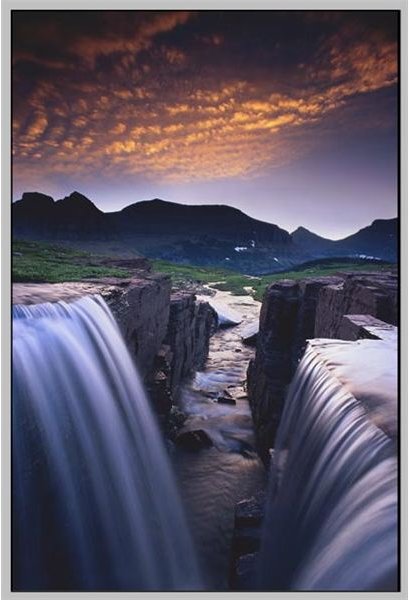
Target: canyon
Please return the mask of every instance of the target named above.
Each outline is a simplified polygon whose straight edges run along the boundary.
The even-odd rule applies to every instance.
[[[267,288],[261,305],[249,296],[236,296],[202,286],[197,294],[173,289],[169,278],[141,268],[131,279],[108,278],[61,284],[13,284],[13,302],[18,313],[31,305],[46,306],[62,301],[70,305],[85,297],[100,297],[107,304],[119,328],[131,358],[137,368],[165,440],[196,551],[203,585],[206,590],[300,588],[303,584],[292,577],[298,563],[304,565],[304,558],[288,557],[287,576],[269,567],[268,555],[278,551],[271,538],[277,528],[276,520],[292,520],[291,512],[276,513],[281,493],[271,488],[279,472],[285,473],[286,435],[290,398],[301,367],[313,351],[319,370],[337,355],[341,365],[360,362],[354,344],[361,343],[369,357],[373,356],[375,340],[388,340],[385,365],[396,350],[398,311],[398,284],[396,272],[364,273],[347,273],[301,280],[279,280]],[[389,459],[396,462],[396,373],[390,368],[391,385],[386,399],[366,382],[358,384],[356,375],[349,377],[353,384],[341,382],[341,391],[352,388],[359,405],[371,406],[373,417],[364,418],[391,439]],[[392,562],[385,573],[385,582],[369,582],[368,586],[383,589],[396,586]],[[392,515],[396,500],[392,479],[387,493]],[[329,574],[325,585],[337,590],[339,581]],[[323,394],[319,410],[325,411],[332,401]],[[325,589],[311,583],[307,569],[304,580],[311,589]],[[333,381],[332,371],[325,371],[323,377]],[[309,477],[308,470],[301,475],[307,486]],[[335,485],[344,490],[341,474]],[[306,391],[298,401],[304,403],[310,392]],[[294,430],[296,437],[302,428],[299,421]],[[290,510],[298,509],[295,496]],[[296,466],[288,466],[290,478]],[[325,500],[317,498],[317,507]],[[390,543],[395,539],[392,527]],[[331,340],[336,346],[325,345]]]

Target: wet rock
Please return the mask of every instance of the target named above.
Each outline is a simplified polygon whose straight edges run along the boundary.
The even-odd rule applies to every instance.
[[[218,396],[217,398],[217,402],[222,404],[235,405],[236,405],[236,400],[233,398],[232,398],[225,396]]]
[[[172,407],[172,398],[169,387],[168,379],[168,375],[162,371],[156,372],[150,385],[149,394],[152,401],[157,411],[160,415],[168,413]]]
[[[266,495],[264,491],[261,491],[250,498],[238,502],[235,509],[235,527],[239,529],[245,527],[256,527],[260,526],[264,515],[264,507]]]
[[[233,555],[235,559],[240,556],[257,551],[260,547],[260,529],[256,527],[244,527],[234,531],[233,540]]]
[[[152,403],[162,422],[165,420],[177,396],[182,381],[194,370],[203,366],[208,354],[210,337],[217,327],[217,315],[207,302],[197,302],[194,294],[171,294],[171,279],[166,275],[150,273],[147,267],[144,271],[145,260],[130,259],[127,266],[141,267],[141,272],[131,278],[121,279],[111,277],[80,282],[69,282],[57,284],[14,284],[13,289],[13,303],[28,304],[42,302],[72,301],[85,295],[98,294],[102,296],[110,308],[123,336],[131,356],[137,366]]]
[[[171,389],[174,400],[178,397],[182,381],[194,370],[202,368],[208,356],[210,338],[216,327],[216,314],[207,302],[196,302],[196,295],[178,292],[171,295],[169,321],[165,342],[170,348],[172,353],[171,368]]]
[[[247,591],[256,589],[256,571],[258,552],[247,554],[240,556],[235,560],[230,581],[230,585],[231,589],[236,590]]]
[[[207,433],[203,430],[199,429],[200,430],[187,431],[180,434],[176,437],[175,442],[176,445],[186,450],[196,451],[213,446],[213,442]]]
[[[163,345],[160,349],[154,360],[153,368],[145,383],[147,391],[157,413],[166,420],[172,407],[172,397],[170,385],[170,379],[171,369],[170,365],[172,356],[169,346]]]
[[[257,552],[260,548],[261,532],[261,527],[264,516],[264,508],[266,495],[264,491],[260,491],[252,497],[241,501],[236,505],[235,513],[234,530],[232,541],[231,556],[230,583],[232,589],[242,590],[247,589],[253,589]]]
[[[176,439],[188,416],[176,406],[172,406],[170,410],[169,414],[164,427],[165,435],[165,439],[170,440],[174,442]]]
[[[369,315],[355,315],[349,314],[343,316],[340,326],[339,331],[341,339],[355,341],[359,339],[396,339],[397,333],[397,327],[393,325],[384,322]]]
[[[320,277],[297,281],[289,280],[281,280],[269,285],[264,296],[260,316],[260,327],[257,339],[255,358],[250,361],[247,376],[247,389],[255,427],[259,453],[264,462],[268,462],[268,449],[274,446],[274,441],[287,389],[305,348],[307,339],[318,337],[334,338],[341,337],[347,329],[350,336],[351,325],[342,321],[345,314],[367,314],[394,324],[397,318],[397,273],[340,273],[336,276]]]
[[[115,288],[106,292],[105,298],[121,330],[128,348],[143,378],[148,379],[152,374],[155,357],[159,351],[166,334],[169,317],[169,308],[171,283],[168,277],[154,275],[143,278],[135,278],[124,288]]]
[[[242,321],[242,316],[234,310],[228,306],[219,301],[214,300],[210,297],[209,303],[215,311],[217,315],[219,327],[230,327],[239,325]]]
[[[242,338],[243,344],[251,346],[256,346],[257,338],[259,330],[259,320],[257,319],[251,323],[245,328],[243,329],[242,334]]]
[[[370,315],[392,325],[397,325],[398,313],[397,273],[383,272],[375,273],[346,274],[342,283],[327,286],[320,291],[317,305],[314,337],[333,338],[339,338],[343,316],[348,314],[359,315]]]
[[[218,394],[216,399],[218,403],[233,405],[235,405],[236,401],[233,397],[228,390],[223,390],[222,392]]]

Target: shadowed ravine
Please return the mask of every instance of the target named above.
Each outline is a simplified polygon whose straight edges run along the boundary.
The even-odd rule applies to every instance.
[[[254,436],[249,404],[243,387],[249,360],[255,351],[241,342],[241,331],[258,316],[260,305],[250,297],[234,297],[228,293],[218,292],[215,299],[226,304],[242,316],[243,322],[236,327],[219,329],[211,339],[209,357],[204,371],[197,372],[192,381],[185,385],[180,403],[183,410],[190,415],[185,424],[188,430],[204,429],[214,442],[214,447],[195,453],[177,449],[174,454],[174,463],[181,486],[181,492],[185,502],[189,521],[208,589],[227,589],[235,504],[264,487],[265,471],[254,449]],[[226,389],[236,400],[236,405],[221,404],[216,401],[217,394]]]
[[[394,384],[386,377],[396,369],[396,347],[382,340],[360,340],[358,347],[342,341],[313,340],[303,357],[288,393],[277,436],[270,474],[266,516],[264,524],[257,587],[266,590],[283,590],[392,591],[398,588],[398,566],[396,419],[396,404],[387,400],[394,397]],[[365,403],[358,400],[362,393],[359,381],[370,376],[378,389],[367,397]],[[366,359],[366,371],[363,375],[357,352]],[[375,403],[382,397],[382,404]]]
[[[211,338],[208,362],[182,386],[178,405],[187,418],[167,449],[129,353],[110,310],[100,296],[87,296],[75,301],[13,307],[13,408],[12,415],[13,467],[13,587],[14,591],[78,590],[93,591],[194,590],[225,591],[236,585],[232,568],[235,504],[254,495],[266,486],[266,472],[256,452],[254,428],[245,386],[247,366],[255,350],[243,343],[242,336],[259,316],[260,304],[248,296],[235,297],[219,290],[210,300],[224,316],[239,323],[232,327],[219,327]],[[288,390],[271,459],[260,550],[244,589],[271,590],[394,590],[398,589],[397,524],[397,345],[394,331],[382,329],[385,338],[348,340],[311,339]],[[201,430],[200,447],[192,446],[190,432]]]

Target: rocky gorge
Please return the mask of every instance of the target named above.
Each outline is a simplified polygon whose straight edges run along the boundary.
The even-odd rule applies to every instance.
[[[14,284],[13,302],[20,305],[61,301],[72,302],[79,298],[98,295],[107,303],[119,327],[131,357],[138,369],[152,406],[162,424],[165,436],[169,438],[168,448],[197,552],[205,589],[258,589],[261,584],[255,580],[262,539],[263,514],[272,504],[266,485],[268,480],[266,469],[274,468],[277,431],[282,427],[282,416],[288,392],[309,340],[313,338],[329,338],[353,341],[386,338],[396,343],[398,314],[397,273],[340,273],[335,276],[318,277],[301,280],[279,280],[267,288],[261,305],[249,296],[233,296],[229,293],[202,288],[209,296],[173,289],[169,277],[141,269],[132,278],[119,280],[112,278],[62,284]]]
[[[247,387],[256,433],[259,452],[264,460],[268,460],[268,450],[273,447],[275,435],[280,419],[287,390],[306,345],[307,340],[313,338],[327,338],[352,339],[351,322],[345,319],[345,315],[367,315],[396,326],[398,319],[398,287],[397,274],[393,272],[386,273],[340,273],[336,276],[312,278],[298,281],[290,280],[281,280],[269,286],[265,292],[260,313],[260,321],[255,358],[250,362],[247,374]]]
[[[170,277],[142,271],[130,279],[104,278],[92,281],[58,284],[13,284],[13,304],[27,304],[62,301],[70,302],[83,296],[99,294],[108,304],[119,326],[130,354],[136,365],[147,389],[156,413],[162,418],[166,418],[172,406],[176,401],[183,379],[194,370],[203,366],[208,354],[210,336],[217,323],[217,315],[206,301],[197,302],[194,293],[172,293]]]

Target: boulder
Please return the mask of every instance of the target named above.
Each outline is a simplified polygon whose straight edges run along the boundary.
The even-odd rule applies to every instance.
[[[250,527],[256,527],[260,526],[264,515],[265,493],[263,490],[251,497],[243,500],[237,503],[235,509],[235,528]]]
[[[259,320],[257,319],[251,323],[242,330],[241,336],[242,340],[245,345],[254,346],[256,345],[257,338],[259,330]]]
[[[220,301],[209,297],[209,303],[216,313],[218,320],[218,327],[230,327],[239,325],[242,321],[242,317],[239,313]]]
[[[236,400],[233,397],[228,390],[224,390],[218,394],[216,399],[218,403],[234,405],[236,404]]]
[[[175,440],[175,444],[180,447],[186,450],[192,451],[196,451],[213,446],[213,442],[207,433],[204,430],[200,429],[198,430],[186,431],[178,435]]]

